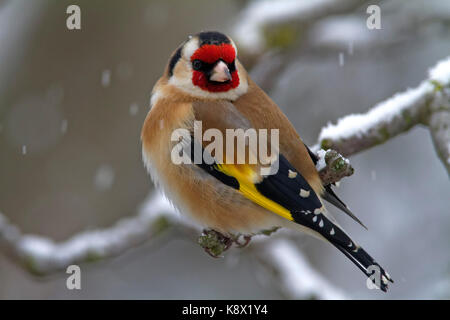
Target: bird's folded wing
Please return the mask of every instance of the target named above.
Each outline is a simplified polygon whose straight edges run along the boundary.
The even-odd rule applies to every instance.
[[[349,237],[334,223],[325,215],[325,209],[314,191],[300,173],[296,171],[283,155],[280,154],[278,162],[279,169],[275,174],[265,176],[259,179],[260,175],[253,167],[246,165],[222,164],[200,165],[204,170],[225,184],[238,190],[244,196],[255,203],[276,214],[288,220],[292,221],[315,231],[328,240],[339,243],[340,245],[350,247],[355,246]]]
[[[269,174],[262,174],[262,160],[256,155],[258,161],[256,165],[252,164],[236,164],[236,156],[228,157],[227,152],[224,147],[222,159],[215,159],[218,160],[211,164],[211,155],[207,152],[208,161],[195,161],[196,165],[225,184],[238,190],[244,196],[255,203],[284,218],[302,225],[316,231],[326,238],[332,237],[337,239],[342,238],[342,242],[349,246],[348,239],[335,223],[325,216],[326,211],[317,195],[307,181],[282,154],[278,153],[272,162],[271,168],[276,168]],[[225,133],[228,129],[239,129],[246,130],[250,128],[250,121],[243,116],[231,102],[197,102],[193,104],[195,119],[201,122],[202,130],[219,129],[222,133],[226,141],[227,137]],[[191,151],[191,156],[199,152],[197,144],[201,145],[202,159],[208,149],[203,141],[198,141],[192,136]],[[249,154],[257,153],[252,146],[247,144],[245,152]],[[224,140],[224,146],[228,143]]]

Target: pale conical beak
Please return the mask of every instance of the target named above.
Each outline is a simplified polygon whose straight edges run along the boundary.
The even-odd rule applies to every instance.
[[[214,67],[212,71],[211,75],[209,79],[210,81],[221,82],[225,82],[231,80],[232,78],[231,74],[228,67],[226,63],[220,60]]]

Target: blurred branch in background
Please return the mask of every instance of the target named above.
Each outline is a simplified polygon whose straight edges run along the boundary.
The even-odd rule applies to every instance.
[[[106,229],[83,232],[61,243],[56,243],[49,238],[33,235],[22,234],[17,227],[9,223],[5,217],[0,214],[0,246],[18,263],[27,271],[38,276],[48,275],[65,270],[69,265],[102,260],[116,256],[133,247],[147,240],[153,240],[164,232],[169,230],[193,240],[201,231],[192,225],[177,214],[169,202],[160,193],[155,193],[144,204],[136,216],[119,220],[114,226]],[[342,299],[346,296],[333,286],[312,268],[296,246],[287,239],[274,239],[274,241],[266,241],[262,237],[255,242],[255,247],[251,249],[252,256],[256,258],[275,281],[274,282],[288,298],[301,299]]]
[[[294,242],[284,238],[276,238],[262,243],[252,244],[254,255],[259,264],[263,266],[284,295],[290,299],[330,299],[332,300],[349,298],[344,293],[332,285],[308,263],[307,259],[302,253]]]
[[[242,13],[239,19],[239,23],[235,27],[235,40],[239,43],[239,47],[249,54],[258,55],[271,49],[278,48],[283,49],[291,46],[299,39],[306,35],[307,30],[316,22],[328,16],[353,12],[359,7],[368,2],[364,0],[326,0],[304,1],[281,0],[276,2],[264,0],[262,1],[254,1],[249,4]]]
[[[153,238],[157,236],[163,231],[174,225],[175,218],[173,209],[164,198],[155,196],[146,202],[138,214],[131,218],[123,218],[109,228],[82,232],[65,241],[57,243],[46,237],[24,234],[14,225],[10,223],[4,215],[0,213],[0,247],[4,248],[11,257],[29,272],[36,275],[45,275],[64,270],[70,265],[86,261],[94,261],[118,255],[124,251],[141,243],[149,238]],[[184,228],[186,232],[190,230],[186,224]]]
[[[265,0],[261,1],[252,1],[242,12],[234,29],[233,36],[240,49],[240,56],[247,66],[258,62],[252,71],[253,78],[267,91],[272,87],[275,75],[280,73],[296,58],[295,47],[303,48],[311,45],[313,40],[316,36],[310,37],[316,23],[331,15],[342,14],[352,12],[367,1],[355,0],[333,0],[301,1],[281,0],[276,2]]]
[[[279,75],[297,61],[299,56],[306,52],[313,56],[339,53],[353,55],[355,47],[360,51],[376,48],[398,45],[420,34],[425,35],[430,32],[446,32],[444,26],[448,25],[450,18],[450,11],[443,9],[441,0],[431,0],[425,5],[419,1],[409,1],[406,7],[402,1],[394,2],[382,1],[378,4],[383,5],[383,28],[389,32],[374,32],[365,27],[367,18],[366,9],[371,2],[364,0],[332,0],[302,1],[282,0],[275,2],[264,0],[261,1],[252,1],[242,12],[234,28],[233,36],[240,49],[239,55],[246,63],[252,65],[252,77],[265,91],[270,91]]]

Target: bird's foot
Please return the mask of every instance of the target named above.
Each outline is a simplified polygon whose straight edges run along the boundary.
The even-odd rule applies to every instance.
[[[219,232],[214,230],[208,229],[209,230],[203,230],[203,234],[199,237],[198,242],[204,249],[206,253],[207,253],[212,257],[217,258],[221,257],[221,254],[226,251],[230,248],[234,241],[231,237],[226,236]]]
[[[244,248],[250,243],[251,237],[250,235],[226,235],[214,230],[208,229],[203,231],[202,235],[199,237],[198,242],[211,257],[217,258],[222,257],[222,253],[226,251],[235,243],[238,248]]]

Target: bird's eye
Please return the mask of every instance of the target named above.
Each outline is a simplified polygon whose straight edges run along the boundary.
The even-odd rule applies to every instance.
[[[201,69],[203,65],[202,61],[201,61],[197,59],[193,61],[192,64],[194,70],[199,70]]]
[[[233,62],[228,64],[228,67],[230,72],[234,72],[236,69],[235,60],[233,60]]]

